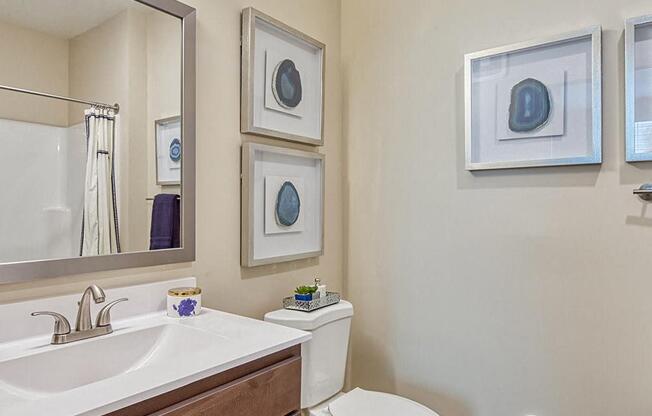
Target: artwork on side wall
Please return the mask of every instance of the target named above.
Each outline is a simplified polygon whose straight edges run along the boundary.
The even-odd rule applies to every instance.
[[[245,143],[242,152],[242,251],[241,262],[243,266],[249,267],[295,260],[323,255],[324,215],[324,166],[325,160],[322,154],[253,143]]]
[[[628,19],[626,23],[625,36],[626,104],[626,162],[652,161],[652,15]]]
[[[265,234],[271,234],[300,232],[304,231],[303,222],[304,215],[301,209],[301,202],[305,194],[304,189],[304,179],[299,177],[265,176]]]
[[[179,116],[175,116],[155,121],[155,138],[156,160],[156,171],[157,185],[179,185],[181,181],[182,144],[181,131],[181,120]]]
[[[324,57],[325,45],[318,41],[252,8],[246,8],[242,15],[242,61],[241,132],[259,135],[315,145],[323,145]]]
[[[466,170],[476,170],[587,164],[597,164],[602,162],[601,135],[601,27],[595,27],[542,40],[526,42],[465,55],[465,138]]]

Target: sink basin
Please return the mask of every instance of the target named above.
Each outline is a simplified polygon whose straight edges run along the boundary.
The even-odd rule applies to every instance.
[[[133,371],[144,367],[156,365],[169,365],[190,352],[195,353],[210,348],[215,349],[224,339],[208,332],[187,326],[166,324],[124,333],[117,331],[111,335],[54,348],[48,347],[47,351],[0,362],[0,382],[20,395],[41,396],[56,394]]]
[[[203,307],[200,314],[192,318],[178,319],[167,317],[165,300],[169,289],[175,287],[196,287],[195,278],[181,278],[106,290],[106,299],[130,298],[129,302],[116,309],[112,317],[114,333],[61,345],[49,345],[53,323],[46,319],[34,319],[29,313],[43,310],[56,311],[66,316],[75,316],[79,294],[73,294],[0,305],[0,416],[6,416],[85,416],[102,416],[150,399],[310,340],[310,334],[290,328]]]

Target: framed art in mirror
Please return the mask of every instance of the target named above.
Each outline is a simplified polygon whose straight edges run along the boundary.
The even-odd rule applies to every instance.
[[[241,101],[241,132],[314,145],[323,145],[325,48],[324,44],[275,19],[252,8],[247,8],[242,12]]]
[[[324,155],[317,153],[252,143],[245,143],[242,149],[242,213],[241,262],[243,267],[250,267],[320,256],[323,254],[324,224]]]
[[[0,181],[5,193],[0,219],[3,238],[0,244],[0,284],[50,277],[193,261],[195,257],[195,60],[196,10],[176,0],[67,0],[65,9],[57,1],[36,3],[19,0],[6,0],[0,10],[0,54],[14,57],[0,68],[0,145],[7,150],[0,158]],[[175,118],[160,120],[163,115],[179,115]]]
[[[467,170],[476,170],[590,164],[597,164],[602,162],[601,137],[601,27],[592,28],[558,36],[501,47],[465,55],[465,157]]]
[[[158,185],[181,185],[182,144],[181,139],[181,116],[176,116],[155,121],[155,139],[156,161],[156,181]]]
[[[625,39],[626,104],[626,162],[652,161],[652,15],[639,17],[626,20]]]

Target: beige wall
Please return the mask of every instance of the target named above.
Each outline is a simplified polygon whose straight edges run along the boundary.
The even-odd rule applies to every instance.
[[[195,274],[204,290],[204,300],[207,306],[260,318],[267,311],[278,308],[282,299],[299,283],[310,281],[316,273],[333,289],[341,289],[343,272],[342,200],[341,83],[339,74],[340,36],[340,3],[332,0],[313,0],[307,1],[285,0],[227,1],[196,0],[187,2],[198,9],[197,84],[197,262],[189,264],[49,279],[35,282],[0,286],[0,302],[65,293],[80,292],[90,281],[109,287]],[[326,43],[328,47],[326,74],[325,145],[321,150],[327,155],[325,255],[321,258],[243,270],[239,264],[240,214],[240,146],[242,141],[253,139],[239,134],[240,86],[240,11],[247,6],[254,6]]]
[[[0,52],[4,62],[0,66],[0,84],[61,95],[68,95],[68,41],[47,34],[6,23],[0,21]],[[12,92],[0,91],[0,118],[46,124],[67,127],[68,107],[65,102],[45,99],[29,95]]]
[[[157,185],[155,131],[155,121],[180,115],[181,75],[181,26],[177,18],[160,13],[149,13],[147,20],[147,66],[148,70],[147,83],[147,162],[147,193],[150,198],[160,193],[181,194],[180,185]],[[151,217],[153,201],[147,201],[148,224],[151,224]],[[163,84],[167,88],[160,88]]]
[[[70,81],[69,92],[70,96],[106,103],[124,103],[128,96],[128,69],[127,65],[128,45],[128,13],[126,11],[75,37],[70,40],[70,60],[69,65]],[[84,110],[89,106],[82,104],[70,103],[69,124],[73,125],[84,121]]]
[[[342,6],[345,153],[348,160],[347,223],[348,292],[356,308],[353,334],[353,384],[400,393],[438,409],[443,416],[572,416],[649,415],[652,408],[652,301],[652,283],[648,271],[652,233],[652,220],[630,190],[652,178],[651,165],[623,163],[623,18],[652,12],[649,2],[627,0],[561,1],[518,1],[344,0]],[[578,29],[595,24],[604,26],[604,161],[603,166],[526,169],[472,174],[464,170],[463,53]]]
[[[403,394],[439,410],[442,416],[505,416],[648,415],[652,408],[650,347],[652,343],[652,280],[646,275],[652,222],[630,190],[649,179],[652,171],[647,164],[630,165],[623,162],[623,18],[651,12],[645,1],[515,1],[344,0],[319,0],[193,1],[198,10],[197,262],[190,264],[67,277],[0,287],[0,302],[81,291],[91,281],[107,287],[196,274],[208,306],[256,317],[273,308],[292,287],[318,273],[333,289],[345,289],[356,308],[353,337],[352,384]],[[239,11],[250,4],[327,43],[326,145],[322,150],[327,154],[326,253],[322,258],[247,270],[239,267],[239,155],[241,141],[252,138],[239,135]],[[463,169],[463,53],[576,29],[600,23],[604,26],[604,162],[602,166],[531,169],[470,174]],[[341,51],[343,76],[340,80],[340,37],[346,40]]]
[[[124,251],[141,251],[149,249],[149,230],[148,205],[146,199],[148,195],[147,167],[150,162],[148,154],[148,114],[147,110],[148,100],[148,88],[147,84],[148,76],[147,55],[148,51],[147,34],[147,14],[134,10],[127,10],[128,27],[127,34],[127,78],[128,100],[127,106],[121,114],[121,123],[127,124],[128,132],[128,174],[124,178],[123,182],[128,182],[129,191],[128,197],[129,217],[128,225],[129,233],[128,244]]]

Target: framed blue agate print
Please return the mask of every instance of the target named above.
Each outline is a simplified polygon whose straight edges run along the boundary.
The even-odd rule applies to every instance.
[[[628,19],[626,22],[625,41],[626,104],[626,162],[652,161],[652,15]]]
[[[602,162],[601,89],[601,27],[593,27],[580,31],[472,53],[465,56],[465,168],[470,171],[479,170],[589,164],[598,164]]]
[[[241,115],[241,132],[314,145],[323,145],[324,58],[325,54],[325,45],[309,36],[253,8],[246,8],[242,14],[242,34]]]
[[[246,267],[297,260],[323,255],[324,217],[324,155],[317,153],[253,143],[245,143],[242,149],[242,224],[241,265]]]
[[[182,148],[181,135],[181,119],[179,115],[167,118],[161,119],[155,121],[155,140],[156,162],[156,181],[157,185],[180,185],[181,181]]]

